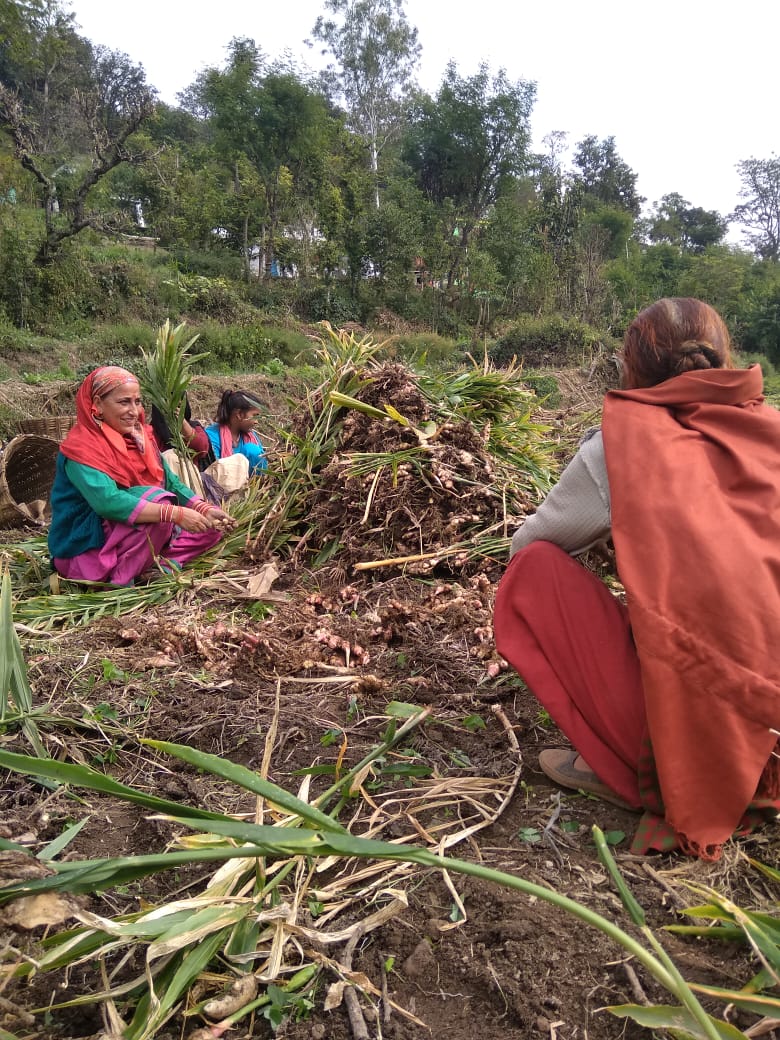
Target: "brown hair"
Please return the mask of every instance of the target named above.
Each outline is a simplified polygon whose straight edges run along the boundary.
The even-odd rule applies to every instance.
[[[710,305],[694,298],[664,298],[656,302],[638,314],[626,332],[621,353],[623,366],[622,385],[626,388],[650,387],[682,373],[697,369],[732,368],[729,333],[723,320]]]

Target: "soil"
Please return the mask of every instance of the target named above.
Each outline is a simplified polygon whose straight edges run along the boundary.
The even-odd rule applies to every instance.
[[[607,834],[624,877],[647,914],[648,922],[688,980],[738,989],[756,973],[757,965],[743,946],[679,936],[661,929],[684,920],[679,910],[698,901],[685,884],[713,885],[744,907],[769,907],[777,897],[747,861],[749,856],[771,865],[780,862],[780,835],[777,826],[729,845],[718,864],[674,856],[632,857],[627,851],[638,817],[605,802],[556,787],[537,769],[538,752],[567,743],[521,681],[497,657],[492,641],[492,603],[502,564],[487,559],[478,569],[433,566],[420,577],[389,568],[354,574],[350,560],[317,569],[281,563],[270,608],[243,599],[229,581],[193,582],[173,602],[43,636],[21,632],[41,733],[52,756],[91,765],[130,785],[173,801],[254,817],[257,801],[234,786],[139,742],[149,736],[226,757],[311,800],[376,746],[408,705],[428,709],[428,716],[364,775],[340,816],[353,832],[426,845],[448,844],[445,853],[555,889],[637,935],[596,852],[591,830],[595,823]],[[305,1018],[287,1017],[274,1034],[287,1040],[429,1037],[433,1040],[559,1038],[637,1039],[649,1032],[603,1009],[626,1003],[674,1003],[641,966],[605,935],[537,897],[461,874],[386,865],[370,883],[356,873],[361,863],[339,860],[311,878],[307,906],[298,908],[298,923],[333,934],[400,900],[388,920],[353,941],[289,941],[283,959],[286,972],[313,957],[323,966]],[[78,859],[162,852],[184,829],[133,805],[89,793],[80,802],[14,773],[4,773],[0,793],[4,811],[0,834],[38,852],[75,820],[87,821],[62,855]],[[29,1011],[102,990],[100,970],[90,962],[75,971],[0,982],[0,1026],[19,1036],[54,1038],[112,1035],[98,1002],[29,1017]],[[192,867],[77,899],[80,907],[109,917],[201,891],[212,871]],[[5,964],[35,956],[46,929],[11,926],[0,915],[0,950]],[[364,1023],[353,1021],[337,995],[338,963],[358,985]],[[243,1020],[227,1037],[273,1035],[266,1017]],[[203,1021],[178,1015],[165,1026],[165,1037],[188,1036]],[[24,736],[7,730],[4,749],[29,752]],[[729,1021],[744,1029],[758,1017],[729,1009]],[[570,429],[571,417],[564,408],[552,419]],[[331,531],[336,518],[322,507],[321,522]],[[204,984],[218,992],[220,968]],[[479,446],[470,442],[468,454],[480,465]],[[285,901],[294,898],[291,883],[280,890]]]

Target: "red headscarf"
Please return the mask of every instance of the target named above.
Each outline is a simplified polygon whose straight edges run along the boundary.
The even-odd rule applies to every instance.
[[[117,366],[105,366],[92,371],[81,384],[76,397],[77,422],[61,444],[60,450],[67,458],[99,470],[112,478],[120,487],[159,485],[163,479],[163,470],[155,444],[151,428],[145,424],[144,411],[140,412],[138,425],[133,432],[132,440],[114,430],[98,418],[94,402],[126,383],[138,383],[137,378],[127,370]]]

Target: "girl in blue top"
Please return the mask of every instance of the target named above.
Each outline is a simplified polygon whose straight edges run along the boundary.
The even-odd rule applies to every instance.
[[[256,401],[243,391],[238,390],[234,391],[226,390],[222,395],[216,414],[216,422],[205,428],[216,459],[223,459],[235,454],[245,455],[249,462],[249,474],[253,475],[267,469],[267,461],[264,449],[255,431],[256,423],[260,410]]]

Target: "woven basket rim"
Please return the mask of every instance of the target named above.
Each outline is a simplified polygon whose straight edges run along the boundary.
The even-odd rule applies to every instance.
[[[6,444],[0,456],[0,525],[11,523],[17,525],[30,520],[29,515],[19,507],[21,503],[43,498],[49,501],[60,444],[56,438],[35,434],[19,434]],[[20,463],[24,466],[23,472],[11,474],[13,481],[9,483],[9,464],[20,451],[23,456]]]
[[[32,435],[39,434],[45,436],[51,436],[55,439],[60,440],[66,435],[75,423],[77,416],[73,415],[62,415],[26,418],[18,421],[17,425],[21,435]]]

